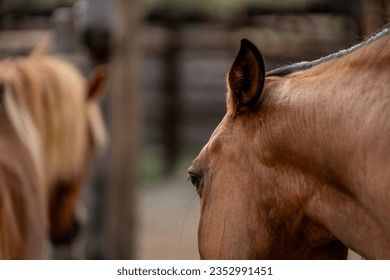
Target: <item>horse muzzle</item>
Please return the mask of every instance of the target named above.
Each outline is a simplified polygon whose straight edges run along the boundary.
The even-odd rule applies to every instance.
[[[66,231],[60,235],[55,236],[51,236],[51,240],[52,244],[56,246],[63,245],[68,245],[72,244],[82,230],[83,227],[81,222],[75,217],[72,222],[71,226],[69,227],[67,231]]]

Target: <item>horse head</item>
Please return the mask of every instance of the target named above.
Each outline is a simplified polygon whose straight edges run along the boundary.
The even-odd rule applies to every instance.
[[[74,166],[70,165],[67,173],[61,174],[61,169],[57,170],[60,173],[54,174],[50,188],[49,203],[49,210],[50,235],[51,239],[54,244],[70,244],[77,235],[84,223],[81,218],[78,212],[78,205],[84,186],[86,182],[93,159],[95,153],[103,147],[105,143],[105,128],[98,105],[104,91],[104,86],[106,82],[106,78],[107,70],[105,66],[101,66],[94,71],[86,87],[86,92],[79,92],[83,97],[82,102],[79,106],[80,112],[76,112],[78,117],[73,120],[77,122],[85,123],[85,128],[68,135],[68,140],[70,144],[78,142],[81,148],[79,151],[66,151],[80,153],[76,162],[73,162]]]
[[[278,145],[288,133],[282,130],[288,129],[288,121],[283,113],[283,108],[289,101],[285,90],[278,86],[278,77],[267,77],[262,56],[256,47],[249,40],[242,40],[239,52],[228,74],[227,81],[227,113],[189,169],[190,180],[197,190],[201,205],[201,215],[198,232],[198,245],[201,258],[210,259],[303,259],[346,258],[347,249],[329,230],[306,214],[306,208],[311,204],[314,192],[313,188],[317,183],[315,177],[297,172],[291,162],[283,160],[286,156],[283,144]]]

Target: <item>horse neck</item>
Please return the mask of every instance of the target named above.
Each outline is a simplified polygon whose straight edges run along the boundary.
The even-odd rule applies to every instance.
[[[307,211],[311,218],[320,222],[347,246],[354,249],[366,258],[389,257],[390,247],[390,210],[388,204],[390,197],[388,186],[390,175],[386,170],[390,164],[390,123],[388,122],[390,101],[386,84],[390,77],[383,64],[390,63],[390,54],[382,54],[382,61],[377,61],[372,65],[363,59],[370,56],[357,53],[348,60],[335,61],[314,69],[283,78],[269,78],[263,100],[263,110],[267,116],[263,118],[264,128],[263,135],[267,135],[263,144],[271,158],[303,175],[312,185]]]

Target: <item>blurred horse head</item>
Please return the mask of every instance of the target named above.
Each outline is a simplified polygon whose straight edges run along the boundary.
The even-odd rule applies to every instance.
[[[78,226],[75,210],[82,191],[82,187],[86,180],[94,153],[104,146],[106,134],[98,104],[102,94],[106,78],[106,68],[100,68],[95,71],[88,84],[79,71],[69,63],[61,59],[46,55],[40,51],[35,51],[28,58],[6,59],[0,63],[0,80],[3,90],[3,105],[6,117],[28,152],[29,160],[35,167],[37,175],[41,180],[43,185],[42,204],[45,209],[51,240],[55,243],[70,242],[77,232]],[[20,203],[19,208],[25,207]]]
[[[390,29],[386,28],[366,41],[347,50],[310,62],[304,62],[265,73],[263,58],[256,46],[247,40],[242,40],[240,50],[228,74],[227,113],[189,169],[190,178],[200,197],[201,211],[198,234],[199,251],[201,258],[212,259],[342,259],[347,257],[347,248],[351,248],[365,258],[390,258],[390,93],[388,85],[390,78]]]

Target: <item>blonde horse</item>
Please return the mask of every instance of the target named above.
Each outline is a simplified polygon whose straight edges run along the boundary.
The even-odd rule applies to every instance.
[[[13,133],[9,134],[5,129],[1,131],[0,141],[5,144],[0,146],[8,153],[0,158],[2,165],[10,165],[8,173],[4,172],[0,173],[0,241],[1,246],[0,257],[5,259],[32,258],[42,257],[43,246],[47,230],[53,243],[69,242],[76,234],[79,225],[75,217],[75,209],[78,201],[92,161],[93,153],[104,146],[106,133],[98,105],[106,79],[105,67],[95,71],[88,84],[79,71],[69,63],[61,59],[46,55],[39,49],[26,58],[7,59],[0,62],[0,84],[2,89],[1,104],[1,123]]]

